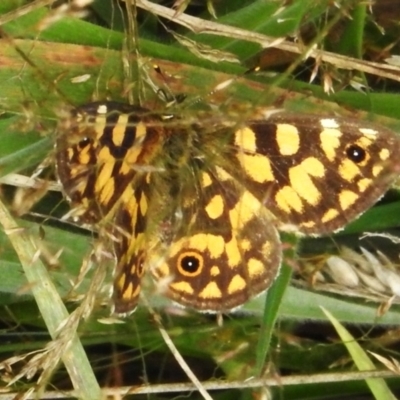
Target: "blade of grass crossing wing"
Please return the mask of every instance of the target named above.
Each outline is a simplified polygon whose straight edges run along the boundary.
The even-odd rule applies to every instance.
[[[256,350],[256,361],[255,376],[261,376],[265,361],[270,348],[270,344],[273,331],[278,315],[279,308],[292,274],[292,269],[288,264],[283,264],[279,275],[273,285],[269,288],[266,296],[264,312]],[[290,249],[284,250],[284,260],[293,259],[297,240],[293,235],[281,235],[283,243],[290,245]]]

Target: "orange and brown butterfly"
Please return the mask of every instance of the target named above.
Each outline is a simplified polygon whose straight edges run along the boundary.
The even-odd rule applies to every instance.
[[[74,112],[70,128],[63,131],[58,140],[56,159],[58,174],[65,192],[81,221],[105,225],[113,237],[116,263],[113,300],[115,313],[127,314],[136,308],[140,292],[142,275],[147,272],[151,274],[165,295],[180,304],[204,311],[223,312],[239,306],[268,288],[278,274],[282,258],[282,249],[278,231],[292,231],[310,235],[321,235],[340,229],[371,206],[384,194],[398,174],[400,165],[400,137],[390,130],[354,120],[282,113],[267,114],[240,123],[216,122],[199,117],[197,121],[188,122],[176,116],[163,116],[142,108],[114,102],[85,104]]]

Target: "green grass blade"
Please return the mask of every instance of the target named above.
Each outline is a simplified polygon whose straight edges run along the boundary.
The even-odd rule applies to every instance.
[[[361,371],[365,371],[376,370],[375,366],[362,348],[350,333],[330,312],[323,308],[323,311],[330,321],[343,342],[357,367]],[[366,382],[376,400],[395,400],[395,397],[383,379],[366,379]]]
[[[38,250],[34,238],[16,224],[5,205],[0,202],[0,222],[9,238],[18,256],[42,316],[52,338],[56,339],[60,333],[58,331],[69,315],[45,266],[40,260]],[[76,333],[69,341],[63,352],[62,359],[68,371],[71,380],[79,398],[84,399],[101,399],[101,391],[93,372],[82,345]]]

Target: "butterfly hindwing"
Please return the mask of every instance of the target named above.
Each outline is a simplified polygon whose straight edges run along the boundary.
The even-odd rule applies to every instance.
[[[176,230],[169,236],[172,240],[153,246],[148,259],[149,267],[165,295],[180,304],[189,306],[204,311],[226,311],[240,305],[269,287],[276,276],[281,262],[281,248],[278,234],[271,216],[254,196],[242,187],[225,171],[217,167],[204,171],[197,171],[198,183],[183,182],[180,193],[185,194],[192,192],[195,186],[201,188],[196,199],[187,202],[183,199],[177,203],[177,212],[180,216],[181,222]]]
[[[114,228],[111,236],[114,243],[114,247],[117,263],[114,274],[114,288],[113,292],[114,312],[118,314],[124,314],[132,312],[136,307],[138,302],[141,289],[142,278],[146,269],[147,241],[146,232],[147,228],[149,189],[146,179],[147,175],[139,174],[135,177],[136,185],[131,184],[127,187],[120,200],[120,203],[113,222]]]

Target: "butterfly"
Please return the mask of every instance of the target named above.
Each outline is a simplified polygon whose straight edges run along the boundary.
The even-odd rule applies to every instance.
[[[159,114],[141,107],[109,101],[85,104],[74,111],[68,128],[61,132],[56,143],[56,168],[64,191],[80,221],[102,226],[111,238],[116,260],[113,300],[115,314],[128,314],[137,307],[143,275],[149,273],[164,294],[179,304],[203,311],[224,312],[239,306],[268,288],[277,276],[282,260],[282,245],[278,231],[288,231],[311,235],[323,235],[340,229],[374,204],[387,190],[398,174],[400,162],[400,137],[390,130],[355,120],[286,113],[260,113],[253,119],[241,121],[223,121],[202,117],[188,121],[178,116]]]

